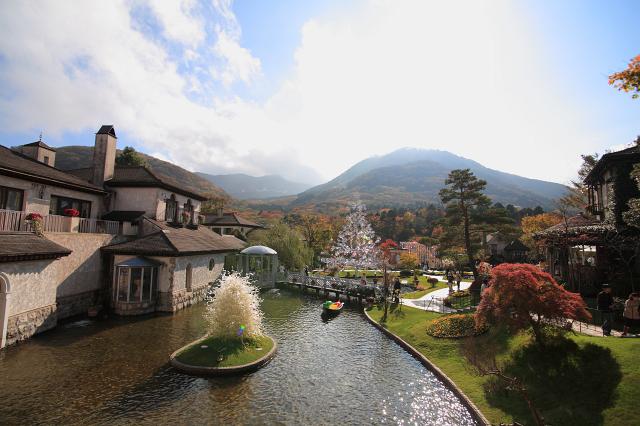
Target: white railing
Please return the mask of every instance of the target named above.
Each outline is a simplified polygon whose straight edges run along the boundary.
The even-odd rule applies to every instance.
[[[69,217],[62,216],[56,215],[48,215],[43,217],[43,232],[68,232],[70,227],[69,222]]]
[[[78,232],[81,233],[95,233],[114,234],[118,234],[119,230],[119,222],[115,221],[81,218],[79,219]]]
[[[307,276],[302,273],[287,272],[286,281],[290,283],[298,283],[309,286],[322,288],[323,289],[334,289],[346,291],[353,294],[360,293],[370,293],[375,294],[376,291],[381,292],[382,290],[382,284],[380,283],[374,284],[368,280],[366,284],[362,284],[360,280],[327,276],[311,275]]]
[[[66,216],[52,215],[47,215],[42,217],[42,228],[43,232],[53,232],[103,233],[115,235],[119,233],[119,222],[113,221],[83,218],[75,218]],[[26,220],[27,213],[22,211],[4,210],[0,209],[0,231],[9,232],[7,231],[34,232],[33,226]]]

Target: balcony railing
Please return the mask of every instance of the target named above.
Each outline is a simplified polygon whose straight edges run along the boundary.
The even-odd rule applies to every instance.
[[[113,221],[84,218],[53,215],[45,215],[42,220],[42,228],[43,232],[70,232],[85,233],[108,234],[118,235],[119,231],[119,222]],[[0,210],[0,231],[8,232],[9,231],[34,232],[32,224],[26,221],[27,213],[22,211],[4,210]]]

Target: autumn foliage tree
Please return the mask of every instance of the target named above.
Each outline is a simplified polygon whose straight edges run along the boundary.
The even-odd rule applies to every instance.
[[[557,213],[543,213],[537,215],[524,217],[521,222],[521,226],[523,234],[522,238],[522,242],[532,249],[538,251],[538,245],[534,240],[533,235],[562,222],[563,219],[561,215]]]
[[[625,70],[615,73],[609,76],[609,84],[621,91],[632,93],[632,98],[636,99],[640,97],[640,55],[636,55],[630,62],[628,66]]]
[[[539,345],[543,345],[545,340],[545,333],[549,326],[561,324],[565,319],[582,320],[587,320],[591,317],[582,298],[578,294],[569,292],[559,285],[555,281],[549,274],[532,265],[526,264],[504,264],[497,265],[492,271],[492,277],[489,288],[483,293],[481,302],[476,313],[476,320],[478,324],[505,324],[513,331],[530,329]]]

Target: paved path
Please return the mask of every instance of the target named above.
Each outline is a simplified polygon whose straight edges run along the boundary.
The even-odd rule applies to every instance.
[[[426,294],[418,299],[410,299],[402,298],[402,304],[408,306],[424,310],[445,313],[457,312],[457,310],[442,305],[442,300],[448,296],[449,292],[449,288],[442,288]],[[467,282],[460,282],[460,289],[464,290],[470,287],[471,283]],[[442,276],[430,276],[429,277],[437,278],[441,281],[446,283],[446,281],[441,280]],[[453,288],[455,291],[458,287],[454,284]]]

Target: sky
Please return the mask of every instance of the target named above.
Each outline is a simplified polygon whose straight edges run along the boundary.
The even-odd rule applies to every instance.
[[[630,59],[640,53],[640,1],[471,0],[467,1],[340,0],[214,0],[4,1],[0,4],[0,145],[15,146],[37,140],[42,131],[44,141],[52,146],[93,145],[95,131],[103,124],[115,125],[119,147],[129,146],[194,171],[213,173],[279,174],[294,181],[316,184],[331,179],[360,160],[404,147],[443,149],[501,171],[563,183],[575,177],[581,154],[623,148],[640,134],[640,101],[607,85],[607,75],[625,68]]]

